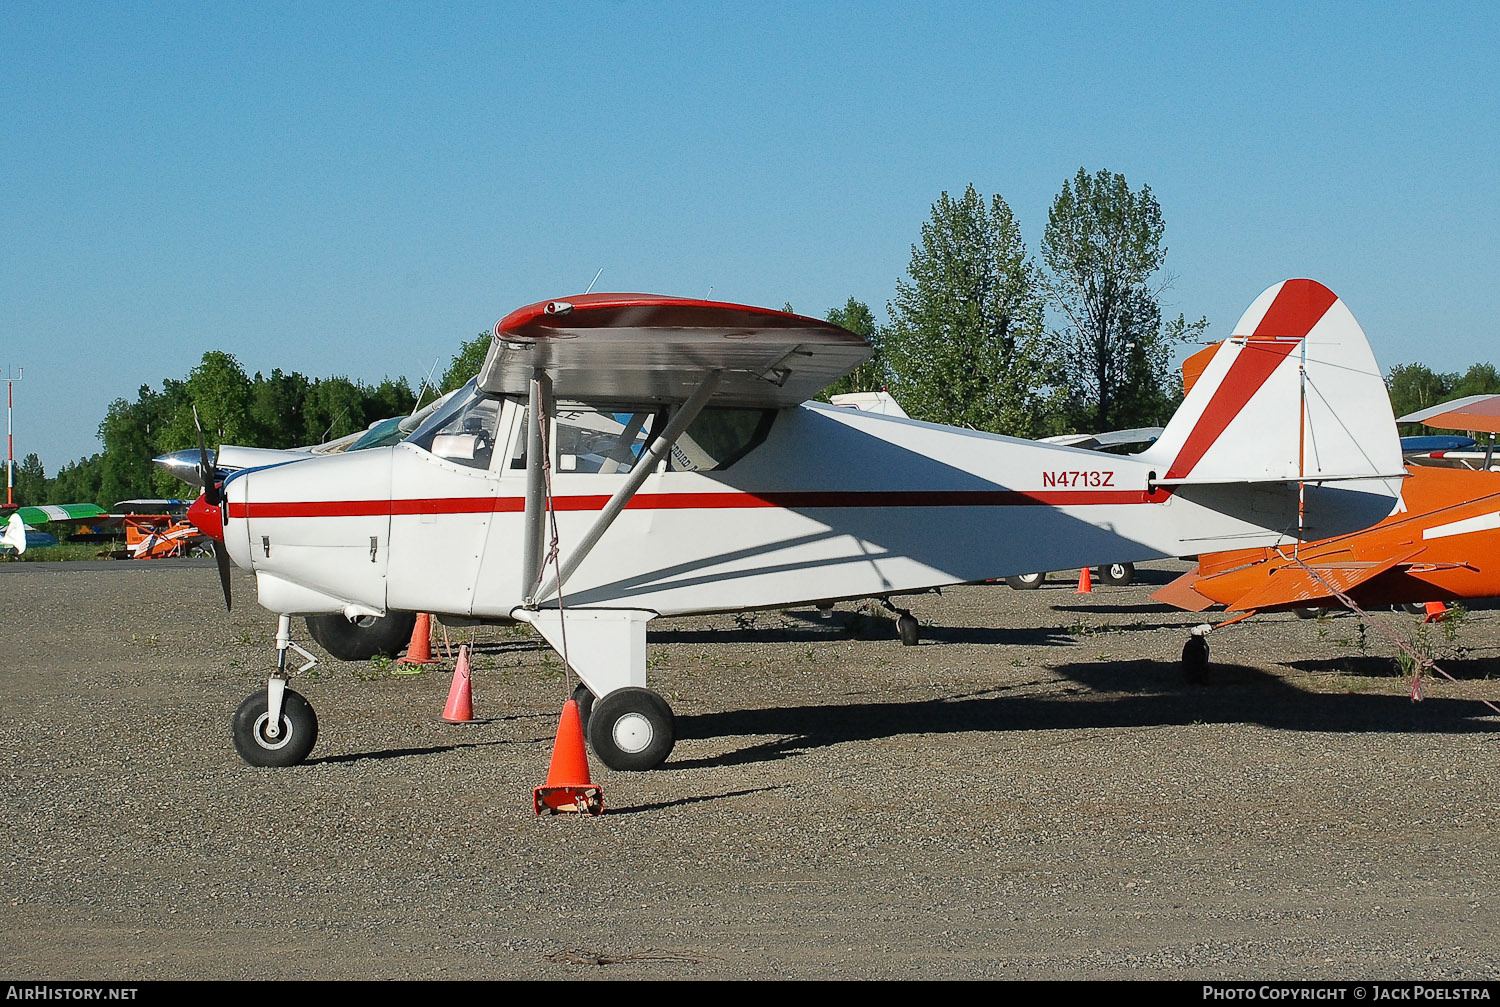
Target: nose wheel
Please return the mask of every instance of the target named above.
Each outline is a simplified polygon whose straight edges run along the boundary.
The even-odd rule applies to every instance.
[[[287,689],[282,695],[281,708],[273,728],[269,707],[268,692],[263,689],[249,695],[235,713],[232,723],[232,737],[237,752],[246,763],[260,767],[286,767],[299,764],[307,758],[316,743],[318,731],[318,722],[314,709],[302,695]]]

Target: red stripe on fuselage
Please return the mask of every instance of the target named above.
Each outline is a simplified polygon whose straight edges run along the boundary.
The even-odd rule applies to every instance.
[[[827,491],[748,493],[737,492],[637,494],[627,505],[627,510],[730,509],[782,508],[791,510],[848,508],[1026,506],[1077,506],[1148,503],[1164,497],[1150,498],[1145,491],[1115,490],[1039,491],[968,491],[839,492]],[[389,515],[523,513],[525,504],[523,496],[383,500],[229,503],[226,516],[233,519],[352,517]],[[600,511],[610,498],[606,495],[580,495],[554,498],[557,511]]]
[[[1337,300],[1337,296],[1321,284],[1311,280],[1296,279],[1286,281],[1223,379],[1171,465],[1166,479],[1184,479],[1280,364],[1294,350]]]

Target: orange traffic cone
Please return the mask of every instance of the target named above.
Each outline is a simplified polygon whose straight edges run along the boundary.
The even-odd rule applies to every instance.
[[[1424,623],[1428,623],[1440,621],[1446,617],[1448,610],[1444,602],[1438,601],[1425,602],[1425,610]]]
[[[417,618],[406,654],[395,663],[403,665],[423,665],[441,663],[432,654],[430,642],[431,630],[431,616],[426,613],[420,613]]]
[[[467,644],[461,644],[447,702],[442,715],[443,720],[450,723],[467,723],[473,721],[473,712],[470,667]]]
[[[1091,568],[1083,567],[1081,572],[1076,593],[1081,594],[1092,593],[1091,576]]]
[[[596,816],[603,812],[602,789],[590,782],[580,714],[576,701],[570,699],[563,705],[546,785],[534,788],[534,805],[536,814],[540,815],[545,807],[556,813],[585,813]]]

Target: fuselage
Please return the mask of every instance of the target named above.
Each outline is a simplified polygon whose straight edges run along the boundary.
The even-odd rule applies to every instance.
[[[562,589],[567,606],[644,610],[662,615],[761,608],[906,592],[1027,572],[1189,554],[1232,545],[1264,546],[1292,540],[1298,524],[1295,484],[1149,489],[1156,470],[1138,459],[810,404],[710,422],[699,453],[678,451],[652,474]],[[225,482],[224,542],[235,564],[257,572],[261,604],[280,613],[419,611],[491,619],[511,618],[538,585],[522,583],[526,493],[524,401],[489,399],[487,427],[477,435],[430,432],[391,447],[237,472]],[[551,481],[560,553],[565,559],[626,476],[645,434],[632,432],[631,409],[563,406],[553,433]],[[1312,520],[1363,527],[1389,511],[1389,496],[1346,486],[1310,494]],[[543,608],[559,605],[553,593],[537,600]]]

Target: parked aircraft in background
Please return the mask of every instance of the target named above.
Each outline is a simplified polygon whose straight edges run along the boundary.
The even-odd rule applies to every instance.
[[[220,475],[202,458],[205,492],[188,514],[219,546],[220,571],[227,597],[229,561],[255,573],[259,604],[278,614],[278,670],[234,715],[235,747],[254,765],[290,765],[307,757],[318,729],[310,704],[286,688],[292,614],[356,619],[425,611],[458,620],[517,621],[533,625],[579,677],[588,739],[601,761],[616,769],[651,769],[667,759],[676,737],[671,707],[647,685],[646,626],[656,616],[771,608],[912,592],[1033,570],[1172,556],[1235,547],[1269,547],[1366,528],[1391,512],[1403,472],[1385,385],[1357,322],[1333,293],[1311,280],[1289,280],[1256,298],[1158,440],[1142,453],[1124,456],[1027,441],[803,401],[870,356],[865,340],[825,321],[740,305],[632,294],[595,294],[529,305],[500,321],[481,374],[397,445]]]
[[[1409,478],[1404,482],[1396,511],[1379,524],[1365,530],[1302,544],[1296,548],[1249,549],[1199,555],[1197,566],[1154,594],[1153,599],[1191,611],[1203,611],[1217,604],[1240,614],[1233,622],[1261,611],[1296,610],[1301,612],[1343,606],[1338,593],[1363,606],[1409,605],[1500,596],[1500,473],[1480,469],[1433,467],[1421,444],[1406,450]],[[1500,395],[1480,395],[1447,403],[1404,416],[1399,422],[1423,422],[1438,428],[1500,431]],[[1207,652],[1190,639],[1184,650],[1183,663],[1195,674],[1206,664]],[[1207,627],[1199,627],[1198,640]]]
[[[5,520],[6,526],[4,533],[0,535],[0,545],[20,555],[30,548],[58,545],[58,538],[31,526],[49,523],[67,523],[78,524],[94,521],[107,515],[103,509],[93,504],[73,503],[69,504],[31,505],[15,508]]]

